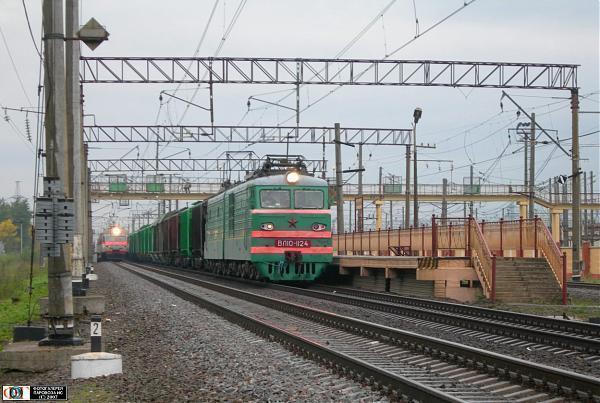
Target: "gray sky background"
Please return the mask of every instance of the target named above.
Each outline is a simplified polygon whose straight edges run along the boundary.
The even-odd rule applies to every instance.
[[[459,183],[468,175],[470,162],[476,162],[475,170],[488,173],[486,180],[491,183],[522,183],[522,153],[510,154],[521,146],[512,139],[505,157],[489,172],[492,162],[476,163],[498,156],[508,143],[507,129],[517,124],[514,108],[505,100],[502,114],[499,105],[501,89],[474,89],[385,87],[344,87],[302,114],[301,125],[331,125],[338,121],[344,126],[410,128],[414,106],[424,109],[418,132],[419,142],[437,143],[437,150],[421,150],[420,157],[431,159],[452,159],[454,163],[422,163],[419,169],[421,183],[439,183],[445,177]],[[595,0],[478,0],[395,55],[393,59],[415,59],[569,63],[580,64],[579,79],[582,109],[598,111],[599,107],[599,2]],[[257,57],[333,57],[388,4],[390,0],[362,1],[336,0],[324,1],[248,0],[219,55]],[[93,16],[108,28],[110,39],[93,52],[82,45],[83,55],[98,56],[192,56],[197,46],[214,2],[210,0],[194,1],[96,1],[82,0],[81,23]],[[19,107],[37,104],[38,58],[28,32],[21,0],[0,0],[0,27],[7,43],[0,39],[0,106]],[[174,89],[176,85],[106,85],[90,84],[85,86],[86,113],[93,113],[98,124],[166,124],[181,120],[185,105],[174,100],[159,110],[159,91]],[[7,112],[12,123],[0,120],[0,198],[14,195],[16,180],[22,180],[21,193],[29,197],[33,190],[34,147],[25,140],[25,113]],[[398,0],[343,57],[354,58],[381,58],[415,36],[415,11],[412,0]],[[249,96],[288,88],[287,86],[217,85],[215,93],[216,124],[252,124],[275,125],[289,119],[291,110],[273,108],[246,113],[246,101]],[[570,109],[568,100],[551,98],[569,96],[565,91],[516,90],[508,92],[530,111],[535,111],[542,127],[559,130],[559,137],[570,137]],[[384,173],[404,176],[404,147],[369,147],[365,149],[366,182],[376,182],[378,166],[384,166]],[[213,57],[225,29],[240,4],[239,0],[221,0],[199,55]],[[416,0],[416,14],[421,32],[462,5],[463,0]],[[538,182],[570,171],[569,159],[553,146],[542,146],[536,156],[538,169],[546,165],[536,178]],[[597,133],[582,139],[582,148],[582,169],[599,171],[599,137]],[[239,145],[193,146],[191,152],[194,157],[215,157],[225,151],[239,149]],[[39,44],[41,20],[41,0],[26,0],[34,34]],[[303,87],[301,103],[304,107],[335,87]],[[134,145],[121,144],[100,150],[93,148],[91,157],[119,157]],[[580,129],[582,134],[599,130],[599,115],[581,114]],[[182,123],[205,124],[209,122],[208,114],[197,109],[190,109]],[[285,146],[256,146],[250,148],[260,155],[285,152]],[[321,146],[292,149],[311,158],[321,154]],[[355,150],[344,148],[344,168],[355,164]],[[207,105],[207,91],[200,90],[194,102]],[[194,85],[182,86],[178,95],[190,97]],[[141,156],[153,157],[154,149],[140,145]],[[172,145],[160,152],[164,157],[182,149]],[[481,212],[492,215],[497,207],[482,207]],[[7,52],[7,45],[11,52],[23,89]],[[30,114],[31,130],[35,134],[35,115]],[[326,151],[333,167],[333,148]],[[263,97],[275,101],[281,94]]]

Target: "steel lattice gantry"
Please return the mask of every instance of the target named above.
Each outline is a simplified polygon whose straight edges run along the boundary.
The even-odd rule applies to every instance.
[[[192,171],[210,171],[214,172],[229,171],[251,172],[262,167],[265,160],[248,158],[244,159],[236,158],[234,159],[124,159],[96,159],[88,161],[88,165],[92,173],[123,172],[169,172]],[[320,172],[326,170],[326,161],[318,160],[302,160],[309,172],[315,171]]]
[[[335,137],[335,127],[298,127],[266,126],[124,126],[104,126],[93,125],[83,127],[84,139],[87,143],[110,142],[214,142],[241,143],[284,143],[288,141],[292,143],[318,144],[322,143],[333,144]],[[341,128],[340,133],[342,142],[349,144],[378,145],[405,145],[410,144],[411,129],[357,128]]]
[[[570,64],[516,63],[456,61],[410,60],[325,59],[279,58],[247,58],[225,57],[210,58],[162,57],[81,57],[81,83],[203,83],[280,84],[369,85],[471,87],[505,88],[554,89],[564,90],[577,88],[577,65]]]

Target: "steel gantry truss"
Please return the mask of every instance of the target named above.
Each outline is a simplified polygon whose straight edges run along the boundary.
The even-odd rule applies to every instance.
[[[206,83],[277,84],[376,85],[510,88],[567,89],[577,88],[577,65],[568,64],[512,63],[490,62],[417,60],[320,59],[288,58],[275,58],[199,57],[195,58],[177,57],[81,57],[81,83]]]
[[[516,63],[457,61],[408,60],[326,59],[279,58],[133,57],[82,57],[80,61],[80,78],[82,83],[207,83],[212,93],[213,84],[237,83],[242,84],[295,84],[297,95],[301,84],[331,85],[461,87],[482,88],[570,90],[571,96],[572,132],[571,175],[573,186],[573,231],[572,264],[574,276],[578,279],[581,267],[580,178],[579,143],[579,102],[577,78],[578,65],[571,64]],[[299,126],[299,108],[297,100],[297,126]]]
[[[195,159],[94,159],[88,161],[88,165],[92,173],[127,172],[170,172],[193,171],[201,171],[220,172],[224,171],[251,172],[261,168],[265,160],[256,158],[214,159]],[[309,172],[317,172],[326,171],[326,161],[320,160],[302,160]]]
[[[84,139],[87,143],[110,142],[191,142],[262,143],[283,143],[287,141],[294,143],[317,144],[334,144],[335,134],[335,127],[298,127],[264,126],[169,126],[90,125],[83,128]],[[341,141],[348,144],[379,145],[410,145],[411,129],[363,128],[340,128]],[[434,147],[424,145],[420,147]]]

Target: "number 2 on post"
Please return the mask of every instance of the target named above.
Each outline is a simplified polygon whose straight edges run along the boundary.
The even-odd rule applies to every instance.
[[[101,322],[91,322],[91,336],[101,336]]]

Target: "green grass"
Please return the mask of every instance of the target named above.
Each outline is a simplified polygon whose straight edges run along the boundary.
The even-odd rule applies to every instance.
[[[0,255],[0,300],[12,297],[18,295],[23,281],[29,277],[29,256],[24,254],[23,255],[15,254],[7,254],[5,255]]]
[[[12,326],[19,324],[25,324],[28,319],[28,314],[29,258],[11,255],[0,256],[0,282],[2,285],[0,288],[0,351],[5,341],[11,340],[12,335]],[[32,304],[32,320],[39,319],[39,308],[38,299],[48,295],[47,280],[47,271],[34,266],[34,270]]]

